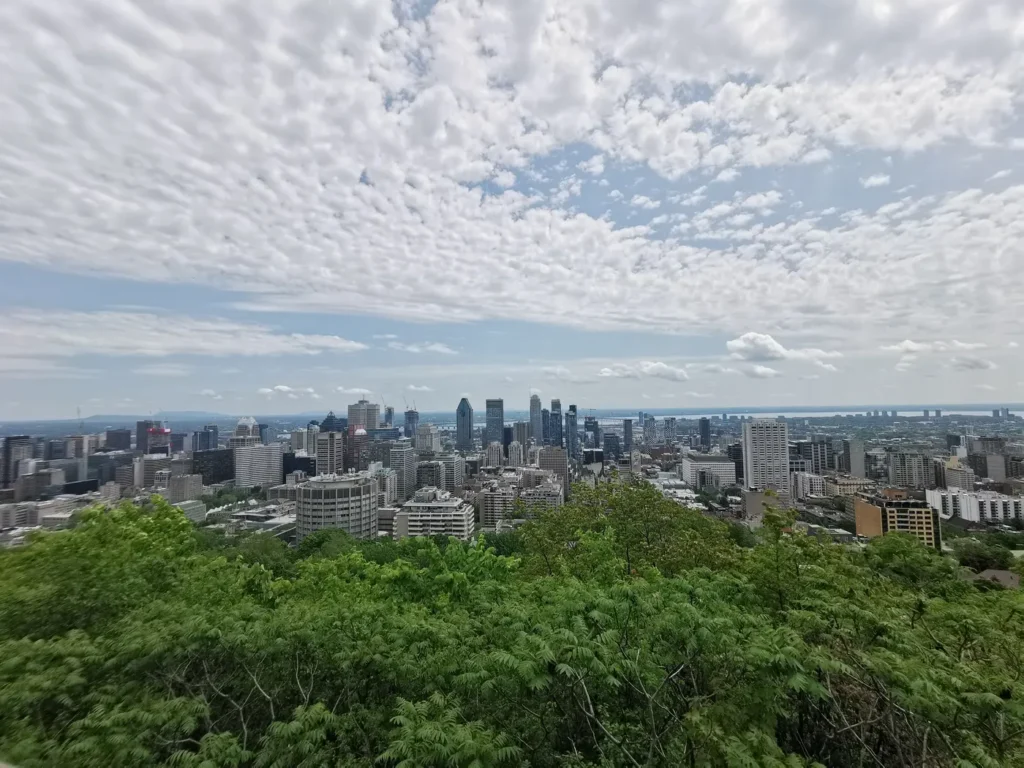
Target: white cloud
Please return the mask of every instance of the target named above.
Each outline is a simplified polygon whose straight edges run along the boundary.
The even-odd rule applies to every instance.
[[[885,174],[876,174],[860,179],[861,186],[865,188],[871,188],[884,186],[888,186],[890,183],[890,176]]]
[[[533,395],[538,395],[542,394],[542,390],[535,388],[530,388],[530,394]]]
[[[692,391],[688,391],[683,393],[685,396],[693,398],[701,399],[705,399],[714,397],[713,393],[703,393]]]
[[[547,366],[542,368],[543,375],[547,378],[567,383],[582,384],[590,384],[595,383],[595,379],[591,376],[575,373],[569,369],[563,366]],[[506,376],[506,381],[511,382],[512,378]]]
[[[381,340],[393,340],[399,337],[395,334],[375,334],[371,337],[374,339]]]
[[[501,187],[506,188],[512,187],[516,182],[516,175],[508,170],[497,173],[492,179],[495,184]]]
[[[740,172],[734,168],[729,168],[721,171],[713,180],[713,182],[724,183],[732,182],[740,176]]]
[[[687,381],[689,377],[686,371],[682,368],[671,366],[662,362],[643,361],[635,364],[617,363],[599,370],[598,376],[602,378],[656,378],[674,381]]]
[[[335,391],[341,394],[363,396],[372,394],[369,389],[361,388],[353,388],[341,386],[338,386]]]
[[[455,350],[442,343],[432,342],[412,343],[410,344],[394,341],[388,343],[388,348],[395,350],[407,352],[414,354],[433,353],[447,355],[454,355],[458,354]]]
[[[577,164],[577,168],[586,173],[593,175],[600,175],[604,173],[605,168],[603,155],[597,154],[588,159]]]
[[[630,206],[646,209],[655,209],[660,207],[661,203],[660,201],[652,199],[643,195],[635,195],[630,202]]]
[[[822,360],[843,357],[839,351],[829,351],[817,348],[788,349],[774,339],[771,335],[754,332],[749,332],[727,342],[726,347],[733,359],[750,361],[793,360],[811,361],[828,370],[835,370],[834,366],[826,365]]]
[[[118,356],[163,357],[175,355],[226,356],[232,355],[255,356],[318,354],[325,352],[351,352],[365,349],[366,345],[336,336],[280,333],[264,326],[219,319],[199,319],[180,316],[164,317],[153,314],[117,312],[70,312],[15,309],[0,313],[0,349],[11,356],[50,357],[69,357],[85,353]]]
[[[715,374],[731,374],[738,373],[738,370],[734,368],[715,363],[710,363],[702,365],[702,370],[705,372]]]
[[[993,385],[987,384],[976,384],[975,387],[977,389],[988,392],[993,392],[997,390]]]
[[[1005,169],[997,172],[988,177],[987,181],[992,181],[997,180],[1008,177],[1012,174],[1012,171]]]
[[[415,385],[411,384],[407,386],[407,391],[418,392],[432,392],[433,390],[431,387],[423,385]]]
[[[782,375],[779,371],[770,367],[759,365],[755,365],[748,368],[744,369],[744,373],[748,376],[754,378],[764,379],[777,377]]]
[[[1010,341],[1007,346],[1014,349],[1019,347],[1019,343],[1015,341]]]

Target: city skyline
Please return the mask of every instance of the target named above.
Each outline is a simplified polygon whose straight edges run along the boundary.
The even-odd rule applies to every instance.
[[[245,16],[232,4],[168,15],[154,0],[142,0],[122,25],[97,0],[81,0],[79,10],[41,18],[30,3],[14,3],[0,28],[5,121],[0,126],[0,226],[0,419],[175,410],[308,411],[340,394],[368,394],[396,407],[442,410],[461,397],[543,398],[603,407],[648,401],[681,407],[735,403],[767,405],[855,403],[864,400],[980,403],[1024,400],[1024,369],[1016,320],[1024,310],[1023,217],[1024,86],[1014,22],[985,24],[984,2],[906,4],[898,10],[827,0],[816,15],[795,4],[770,4],[756,20],[738,9],[712,24],[687,3],[640,6],[595,0],[592,14],[564,5],[434,3],[407,14],[400,4],[307,3],[303,14],[276,2]],[[201,40],[172,57],[144,40]],[[330,39],[358,28],[359,43],[320,44],[311,27]]]

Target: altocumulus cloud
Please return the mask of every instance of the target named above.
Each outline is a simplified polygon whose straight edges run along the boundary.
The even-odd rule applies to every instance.
[[[897,202],[864,157],[1009,147],[1021,115],[1022,62],[1014,17],[990,24],[990,0],[907,2],[883,17],[868,2],[768,3],[752,18],[743,0],[709,3],[650,2],[645,9],[615,0],[463,3],[442,0],[406,14],[401,3],[288,2],[188,4],[138,0],[129,12],[104,0],[76,0],[73,14],[26,0],[11,0],[0,25],[0,164],[0,194],[16,227],[7,230],[0,259],[51,269],[153,282],[189,282],[237,291],[242,307],[346,313],[446,322],[529,316],[582,328],[738,334],[771,316],[782,329],[808,320],[798,309],[812,295],[829,310],[814,317],[815,328],[839,334],[853,316],[878,336],[908,319],[877,278],[915,298],[914,331],[938,328],[947,316],[1004,334],[1023,303],[1014,283],[1022,254],[1024,187],[946,189]],[[750,204],[726,194],[747,169],[797,168],[827,162],[872,189],[876,209],[855,208],[823,221],[797,198],[788,216],[764,221],[777,207],[768,191]],[[355,342],[324,335],[291,338],[240,329],[243,355],[353,350]],[[613,169],[628,176],[615,183],[629,192],[623,216],[585,209],[582,189]],[[626,226],[628,214],[704,205],[665,239],[644,226]],[[991,248],[1000,242],[1004,257],[959,274],[956,292],[944,289],[950,269]],[[541,173],[534,166],[561,153],[572,156]],[[706,295],[729,312],[709,311]]]

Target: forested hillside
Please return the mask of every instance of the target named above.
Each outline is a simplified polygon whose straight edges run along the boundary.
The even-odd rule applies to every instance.
[[[517,535],[494,536],[474,547],[430,540],[360,543],[335,532],[313,536],[294,552],[266,536],[231,542],[193,526],[174,508],[92,510],[71,531],[42,534],[27,546],[0,555],[0,758],[22,767],[249,766],[284,768],[324,766],[1024,766],[1024,605],[1019,592],[977,586],[960,578],[959,565],[899,536],[883,538],[859,552],[784,532],[785,516],[770,515],[755,547],[741,531],[681,508],[643,486],[611,485],[578,493],[573,504],[539,518]]]

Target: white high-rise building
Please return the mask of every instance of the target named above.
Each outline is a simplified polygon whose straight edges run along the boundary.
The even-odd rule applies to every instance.
[[[443,490],[453,493],[457,492],[463,487],[465,480],[465,458],[458,454],[448,454],[440,457],[439,460],[444,464],[445,474]]]
[[[397,474],[397,484],[398,502],[403,502],[411,498],[416,489],[417,469],[417,453],[411,445],[404,444],[399,446],[392,447],[390,451],[390,466]]]
[[[788,426],[785,421],[773,419],[760,418],[747,420],[743,424],[743,455],[744,481],[747,488],[761,490],[772,489],[787,501],[789,493],[789,467]]]
[[[800,500],[805,500],[813,496],[822,497],[825,495],[825,477],[809,472],[794,472],[791,477],[791,490],[793,498]]]
[[[515,486],[498,481],[494,481],[480,491],[481,524],[485,527],[494,529],[501,520],[513,517],[517,494]]]
[[[541,401],[538,395],[535,394],[530,397],[530,424],[532,436],[535,444],[540,445],[543,441],[543,423],[542,406]],[[527,444],[523,443],[524,449]]]
[[[316,454],[317,462],[316,466],[317,474],[341,474],[344,470],[345,434],[341,432],[316,432]]]
[[[437,453],[441,451],[441,440],[440,433],[436,425],[429,423],[417,425],[415,437],[415,448],[419,451],[423,451]]]
[[[308,424],[306,431],[306,439],[305,444],[307,453],[311,455],[315,455],[317,443],[317,436],[320,431],[319,425],[315,424]]]
[[[341,475],[318,475],[296,486],[296,538],[299,542],[313,532],[325,529],[341,529],[356,538],[365,539],[375,538],[377,534],[378,485],[376,480],[366,472]]]
[[[523,466],[523,446],[517,441],[513,441],[509,446],[507,467],[519,467]]]
[[[361,399],[355,404],[348,405],[348,427],[360,426],[366,429],[376,429],[379,427],[380,415],[380,406],[375,403],[371,403],[365,399]]]
[[[294,452],[306,450],[306,444],[307,430],[296,430],[291,433],[291,447]]]
[[[503,451],[501,443],[497,442],[492,442],[487,446],[486,457],[486,466],[497,467],[503,466]]]
[[[381,462],[376,462],[369,465],[368,473],[377,480],[378,492],[378,507],[391,506],[397,502],[398,492],[398,479],[396,471],[390,468],[385,468]]]
[[[281,443],[273,443],[268,445],[261,444],[249,446],[242,446],[234,449],[235,476],[235,485],[239,488],[249,488],[257,486],[268,488],[281,484],[283,477],[283,451]]]
[[[463,500],[435,487],[426,487],[417,491],[412,500],[405,503],[394,517],[394,536],[399,539],[411,536],[429,536],[438,535],[451,536],[464,541],[472,540],[475,529],[475,514],[472,506]]]

